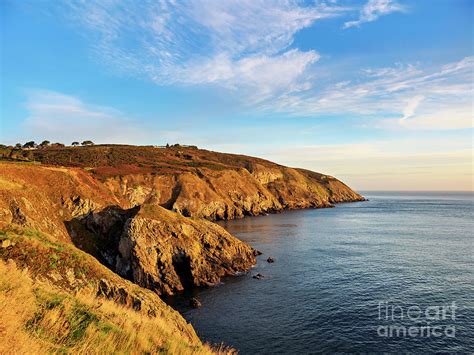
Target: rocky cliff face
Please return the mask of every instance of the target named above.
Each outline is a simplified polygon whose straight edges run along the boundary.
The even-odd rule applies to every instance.
[[[176,175],[123,175],[106,178],[105,183],[117,198],[125,198],[131,206],[145,203],[158,205],[177,212],[183,215],[214,220],[232,219],[277,212],[286,209],[315,208],[333,207],[333,203],[357,201],[362,201],[364,198],[333,177],[304,170],[277,166],[265,166],[258,164],[253,164],[245,168],[230,169],[217,171],[205,168],[201,168],[194,172],[187,172]]]
[[[315,207],[329,207],[338,202],[360,201],[364,198],[335,178],[306,170],[289,168],[262,159],[245,156],[219,153],[183,147],[164,148],[106,145],[102,146],[41,150],[35,152],[34,158],[45,163],[86,168],[96,180],[103,182],[116,199],[128,201],[128,208],[146,203],[158,205],[180,213],[185,216],[199,217],[214,220],[240,218],[247,215],[257,215],[288,209]]]
[[[88,288],[99,297],[104,297],[153,317],[160,317],[171,322],[171,332],[176,333],[190,346],[202,346],[193,330],[179,315],[164,304],[157,295],[170,295],[190,287],[215,285],[224,276],[248,270],[255,262],[255,250],[226,232],[223,228],[207,220],[232,219],[290,209],[313,207],[331,207],[334,203],[364,200],[361,196],[333,177],[304,170],[285,167],[261,159],[185,148],[161,149],[149,147],[100,146],[75,148],[47,149],[33,152],[33,158],[44,164],[30,164],[26,162],[0,162],[0,257],[5,261],[14,260],[21,269],[28,269],[33,278],[72,293]]]
[[[16,225],[51,235],[62,242],[68,242],[97,258],[100,262],[127,279],[160,295],[169,295],[190,287],[212,285],[219,282],[221,277],[248,270],[255,263],[254,250],[231,235],[218,225],[204,220],[189,218],[154,204],[141,204],[131,208],[125,208],[131,204],[124,196],[114,196],[105,184],[91,178],[89,174],[79,169],[71,169],[0,163],[2,173],[0,181],[9,181],[0,187],[0,221],[8,225]]]
[[[215,220],[239,218],[248,215],[256,215],[290,209],[314,207],[332,207],[333,203],[364,200],[361,196],[333,177],[305,170],[289,168],[256,158],[211,152],[195,149],[160,149],[149,147],[99,146],[95,147],[48,149],[34,152],[35,158],[45,163],[70,165],[66,167],[3,163],[0,178],[0,221],[34,229],[71,243],[90,254],[121,275],[159,294],[172,294],[189,287],[215,284],[224,276],[247,270],[255,263],[252,249],[229,234],[220,227],[202,219]]]
[[[225,231],[222,227],[207,221],[188,218],[158,206],[144,205],[127,210],[115,207],[92,212],[79,219],[78,224],[70,224],[71,234],[80,234],[83,227],[95,236],[98,248],[95,253],[101,261],[120,275],[143,287],[152,290],[161,295],[171,295],[190,287],[211,286],[219,282],[221,277],[248,270],[255,262],[254,250]]]

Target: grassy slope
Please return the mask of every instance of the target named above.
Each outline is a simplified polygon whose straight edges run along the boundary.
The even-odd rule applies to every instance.
[[[68,243],[60,241],[46,234],[26,228],[2,224],[0,230],[0,314],[0,354],[13,349],[17,352],[66,352],[82,353],[99,352],[152,353],[162,352],[183,353],[211,353],[215,351],[200,342],[191,326],[184,321],[179,314],[166,305],[152,292],[141,288],[121,278],[100,264],[91,256]],[[141,300],[140,309],[136,311],[123,299],[108,300],[103,297],[97,298],[97,284],[104,279],[121,289],[131,298]]]
[[[174,333],[167,320],[162,318],[145,316],[128,308],[119,306],[113,302],[105,300],[98,302],[94,295],[85,293],[69,294],[47,284],[35,281],[24,271],[20,271],[13,262],[0,261],[0,314],[1,318],[0,333],[0,353],[42,353],[46,352],[59,353],[69,352],[86,354],[93,353],[138,353],[209,354],[214,352],[208,346],[194,345]]]

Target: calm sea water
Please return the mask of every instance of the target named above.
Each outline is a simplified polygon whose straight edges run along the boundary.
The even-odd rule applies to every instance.
[[[221,224],[232,233],[264,253],[258,260],[258,264],[249,274],[224,280],[222,284],[213,288],[195,291],[193,295],[202,300],[203,308],[191,309],[187,306],[187,294],[176,298],[173,304],[195,328],[203,340],[213,343],[224,343],[238,349],[241,354],[285,354],[329,352],[474,352],[474,196],[470,193],[385,193],[367,192],[368,202],[342,204],[333,209],[303,210],[226,222]],[[256,273],[264,274],[264,279],[258,280],[251,278]],[[267,256],[275,257],[275,264],[266,263]]]

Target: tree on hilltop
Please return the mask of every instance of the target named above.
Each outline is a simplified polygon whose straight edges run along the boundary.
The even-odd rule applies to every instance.
[[[30,142],[26,142],[23,146],[23,148],[34,148],[36,147],[36,143],[33,141],[28,141]]]
[[[95,144],[90,140],[86,140],[81,143],[83,146],[91,146]]]
[[[44,140],[40,145],[40,147],[44,147],[43,148],[48,146],[50,145],[50,141],[46,140]]]
[[[75,141],[70,144],[73,146],[78,146],[81,144],[79,142]]]

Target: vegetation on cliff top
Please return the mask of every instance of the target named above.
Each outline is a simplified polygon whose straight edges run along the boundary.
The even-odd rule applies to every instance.
[[[88,168],[97,175],[104,177],[116,175],[124,175],[132,173],[141,173],[170,174],[195,171],[199,168],[207,168],[213,170],[248,168],[254,163],[271,166],[278,165],[263,159],[241,155],[215,152],[196,148],[195,146],[175,145],[164,147],[123,145],[109,145],[94,145],[78,147],[64,147],[50,146],[44,149],[38,149],[28,150],[4,147],[0,151],[0,158],[18,160],[30,160],[50,165]]]

